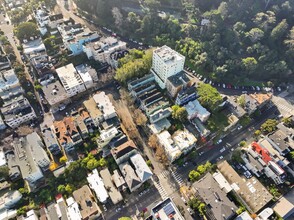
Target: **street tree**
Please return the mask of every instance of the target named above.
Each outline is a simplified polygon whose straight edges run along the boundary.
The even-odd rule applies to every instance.
[[[191,170],[193,171],[190,171],[189,175],[189,179],[193,182],[197,181],[200,177],[202,175],[200,173],[195,170]]]
[[[275,131],[277,128],[278,121],[274,119],[268,119],[267,121],[262,124],[260,130],[265,133],[267,134],[268,133]]]
[[[0,181],[1,179],[2,178],[7,179],[9,175],[9,168],[6,166],[1,166],[0,169]]]
[[[32,22],[22,22],[24,23],[20,23],[14,30],[15,34],[19,40],[23,41],[25,39],[29,40],[32,37],[38,36],[40,34],[36,24]]]
[[[62,185],[60,185],[57,187],[57,191],[62,194],[66,192],[66,187],[65,186],[61,184]]]

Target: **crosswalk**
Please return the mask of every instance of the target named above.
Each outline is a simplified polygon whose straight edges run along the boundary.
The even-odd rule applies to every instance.
[[[160,184],[160,183],[156,181],[153,179],[154,186],[156,187],[159,193],[163,200],[167,198],[168,196],[168,195],[164,189]]]
[[[280,103],[276,103],[277,108],[280,109],[284,110],[286,112],[290,113],[294,110],[293,109]]]
[[[179,185],[180,187],[184,185],[184,182],[180,175],[176,172],[178,171],[172,171],[171,169],[171,173],[174,178]]]

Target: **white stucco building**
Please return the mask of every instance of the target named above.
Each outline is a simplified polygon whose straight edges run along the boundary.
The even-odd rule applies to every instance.
[[[72,97],[80,93],[85,91],[86,89],[84,82],[81,77],[77,72],[72,63],[67,65],[56,69],[56,71],[65,90],[69,97]]]
[[[153,53],[152,64],[151,72],[155,75],[155,80],[162,89],[166,88],[166,84],[167,78],[180,72],[184,69],[185,57],[182,55],[173,50],[169,47],[165,45],[160,48],[156,49]]]

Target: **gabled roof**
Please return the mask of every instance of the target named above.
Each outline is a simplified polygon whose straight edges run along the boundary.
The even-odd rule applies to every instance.
[[[150,169],[146,163],[143,158],[140,154],[133,155],[130,159],[135,168],[135,170],[138,176],[141,180],[143,182],[150,178],[153,175]]]
[[[133,141],[131,140],[128,141],[117,147],[111,150],[112,155],[117,159],[130,152],[134,150],[137,150],[137,148]]]
[[[121,171],[125,178],[125,180],[130,190],[131,190],[140,184],[141,184],[141,182],[139,178],[136,174],[133,168],[128,163],[124,163],[124,164],[119,165]]]
[[[210,173],[208,173],[202,178],[198,181],[193,184],[194,189],[196,189],[197,193],[202,197],[205,203],[209,206],[215,217],[218,220],[228,219],[230,216],[234,214],[237,209],[233,202],[230,201],[226,195],[226,193],[220,189],[219,185]]]
[[[258,143],[254,142],[252,144],[252,149],[256,152],[261,155],[263,161],[267,164],[268,164],[268,162],[272,160],[272,159],[269,152],[268,151],[268,150],[260,146]]]

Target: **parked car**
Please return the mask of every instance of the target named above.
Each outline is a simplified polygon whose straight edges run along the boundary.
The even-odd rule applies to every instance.
[[[224,146],[222,149],[221,147],[220,153],[222,153],[226,150]]]
[[[227,85],[223,84],[223,88],[226,88],[226,86]]]
[[[218,144],[222,143],[222,139],[220,139],[215,143]]]

